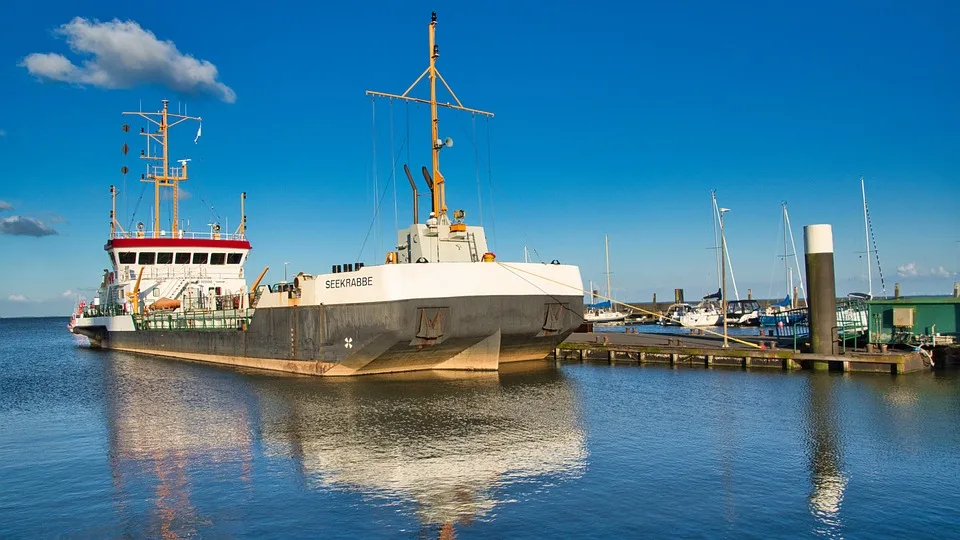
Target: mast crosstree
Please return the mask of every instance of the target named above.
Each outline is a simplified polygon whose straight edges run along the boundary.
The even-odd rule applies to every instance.
[[[494,113],[465,107],[442,76],[436,67],[436,61],[439,56],[439,48],[435,41],[436,19],[436,12],[432,12],[431,21],[428,26],[429,40],[429,65],[422,74],[400,95],[367,90],[366,94],[375,97],[382,97],[426,104],[430,105],[431,115],[432,176],[431,180],[432,202],[432,210],[438,219],[448,213],[445,198],[445,180],[440,171],[439,154],[443,147],[452,145],[452,139],[440,140],[439,135],[438,107],[464,111],[489,117],[493,117]],[[427,75],[430,87],[430,99],[426,100],[409,96],[410,93],[420,82]],[[437,102],[436,80],[439,79],[457,104]]]

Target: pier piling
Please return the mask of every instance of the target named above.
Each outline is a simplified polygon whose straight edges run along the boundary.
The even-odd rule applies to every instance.
[[[811,347],[813,353],[826,355],[838,353],[833,336],[837,326],[836,315],[836,303],[834,261],[834,252],[832,226],[827,223],[804,226],[805,263],[808,285],[808,306]]]

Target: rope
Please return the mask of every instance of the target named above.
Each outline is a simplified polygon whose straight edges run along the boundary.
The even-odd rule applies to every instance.
[[[373,184],[374,206],[373,226],[374,228],[374,260],[378,259],[379,235],[378,219],[379,215],[379,202],[376,197],[378,191],[377,152],[377,144],[375,115],[376,107],[375,97],[371,96],[372,110],[372,145],[373,159],[372,168]]]
[[[874,232],[872,226],[872,218],[871,220],[868,207],[865,202],[865,209],[867,216],[868,227],[870,232],[871,239],[873,246],[873,251],[876,256],[879,275],[881,282],[882,292],[884,296],[886,296],[885,287],[885,283],[880,262],[879,253],[877,249],[877,245]],[[868,265],[870,257],[868,252]]]
[[[359,262],[361,256],[365,248],[365,246],[368,240],[376,222],[376,216],[371,221],[357,257],[356,260]],[[382,200],[386,194],[389,184],[386,184],[379,197],[380,198],[375,201],[377,214],[381,206]],[[399,160],[400,154],[404,151],[404,147],[409,147],[408,142],[410,141],[404,141],[394,160],[394,167]]]
[[[134,220],[136,219],[136,215],[138,211],[139,205],[142,200],[146,187],[146,182],[142,186],[140,195],[135,206],[133,213],[130,218],[127,229],[128,231],[132,229]]]
[[[394,230],[399,230],[397,197],[396,176],[396,162],[394,163],[391,170],[391,182],[393,185],[394,212],[395,222]],[[392,157],[394,154],[394,116],[392,108],[392,99],[389,100],[390,120],[390,133],[391,155]]]
[[[493,199],[493,180],[492,173],[491,150],[489,122],[489,117],[486,117],[487,150],[487,152],[488,183],[491,194],[490,208],[491,214],[491,229],[495,251],[497,248],[497,244],[495,228],[495,219]]]
[[[513,267],[505,263],[497,262],[501,267],[531,275],[540,279],[578,291],[582,294],[589,294],[591,293],[582,289],[582,288],[548,278],[519,268]],[[637,306],[618,301],[600,294],[596,294],[596,297],[624,306],[643,313],[659,317],[662,316],[660,314]],[[759,345],[727,335],[727,339],[741,344],[760,349]],[[724,334],[703,328],[702,331],[721,337]],[[686,327],[679,319],[663,316],[675,321]],[[544,292],[542,288],[536,287]],[[552,298],[556,298],[548,294]],[[578,315],[582,318],[584,316]]]
[[[483,212],[482,207],[481,186],[479,168],[479,152],[476,133],[476,114],[471,114],[472,119],[473,135],[472,142],[473,142],[475,157],[475,172],[478,196],[478,201],[479,223],[481,227],[483,224]]]

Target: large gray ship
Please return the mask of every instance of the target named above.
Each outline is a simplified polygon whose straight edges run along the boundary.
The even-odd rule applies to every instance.
[[[543,359],[582,322],[583,302],[580,270],[572,265],[501,262],[489,251],[483,227],[464,223],[462,211],[455,211],[451,221],[445,201],[445,180],[440,171],[440,151],[453,143],[439,137],[438,106],[488,115],[457,103],[438,103],[436,92],[438,50],[435,43],[436,13],[429,23],[430,65],[404,95],[368,92],[374,96],[428,103],[431,110],[432,171],[423,168],[432,200],[430,219],[420,224],[415,201],[411,227],[399,231],[396,250],[388,253],[383,264],[365,266],[361,263],[332,266],[330,273],[315,275],[300,272],[289,284],[261,285],[266,268],[248,288],[244,268],[250,250],[242,195],[240,225],[234,232],[222,232],[217,224],[201,234],[182,230],[177,216],[178,184],[187,179],[187,160],[173,167],[168,160],[170,127],[199,118],[169,112],[166,100],[158,113],[130,112],[148,120],[152,128],[140,132],[148,140],[163,150],[152,154],[150,143],[141,156],[150,163],[142,180],[154,183],[155,207],[152,230],[140,223],[135,231],[123,231],[115,214],[116,189],[112,188],[111,232],[105,248],[111,263],[92,302],[78,306],[70,325],[72,332],[86,336],[92,346],[193,360],[303,374],[336,376],[420,370],[497,370],[501,363]],[[161,190],[171,191],[172,218],[166,231],[160,221]],[[407,95],[427,75],[431,99],[421,100]]]

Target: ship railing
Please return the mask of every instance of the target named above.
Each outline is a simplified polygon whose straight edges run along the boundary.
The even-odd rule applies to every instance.
[[[241,233],[224,233],[212,231],[207,232],[191,231],[182,231],[172,232],[163,230],[156,234],[152,231],[117,231],[111,234],[110,239],[154,238],[200,239],[208,240],[245,240],[245,234]]]
[[[125,314],[124,306],[120,304],[95,305],[91,304],[84,307],[83,312],[83,317],[94,317],[117,316]]]
[[[145,267],[144,278],[157,280],[162,279],[192,279],[203,278],[226,279],[243,278],[243,273],[242,268],[238,269],[225,267],[223,269],[217,268],[211,268],[204,266],[184,266],[157,265]],[[136,270],[130,269],[126,278],[136,280]],[[132,274],[132,278],[128,277]]]
[[[219,310],[202,310],[159,312],[133,315],[135,329],[144,331],[167,330],[196,331],[223,330],[237,330],[244,331],[250,326],[255,309],[221,309]]]
[[[187,312],[194,311],[206,311],[232,309],[240,309],[243,301],[243,294],[230,294],[213,296],[203,295],[193,295],[189,294],[185,295],[181,298],[181,311]]]

